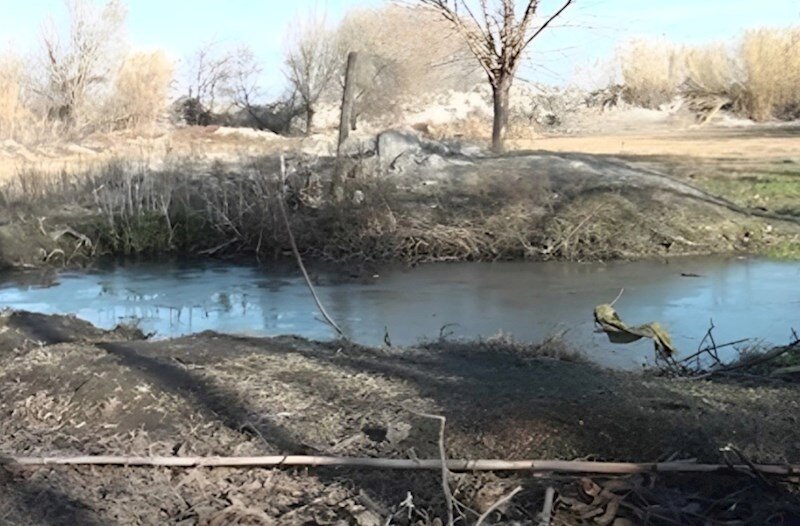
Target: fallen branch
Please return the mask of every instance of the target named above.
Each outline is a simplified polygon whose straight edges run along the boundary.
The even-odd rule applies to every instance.
[[[791,367],[786,367],[774,370],[769,375],[775,377],[791,375],[800,374],[800,366],[789,366]]]
[[[514,461],[495,459],[461,460],[450,459],[443,463],[440,459],[399,459],[290,455],[252,457],[184,457],[92,456],[60,456],[44,457],[0,456],[0,465],[15,466],[99,466],[154,467],[183,467],[187,468],[208,467],[250,468],[263,467],[323,467],[327,466],[406,470],[447,470],[456,472],[499,471],[517,471],[620,475],[642,473],[732,473],[751,474],[755,471],[768,475],[785,476],[800,476],[800,464],[792,465],[757,464],[750,465],[698,464],[677,461],[658,463],[627,463],[580,461],[540,460],[520,460]]]
[[[679,363],[685,364],[705,353],[709,352],[710,347],[704,347],[695,353],[686,357],[681,359]],[[724,348],[749,342],[751,338],[742,339],[726,343],[716,346],[716,350],[722,349]]]
[[[198,254],[203,255],[211,256],[223,249],[236,242],[238,240],[235,238],[233,238],[220,244],[214,247],[204,250],[198,252]]]
[[[763,354],[763,355],[728,366],[715,369],[705,374],[695,377],[697,379],[704,379],[717,374],[723,374],[743,369],[745,369],[771,361],[790,351],[800,348],[800,340],[793,342],[787,346],[777,347]]]

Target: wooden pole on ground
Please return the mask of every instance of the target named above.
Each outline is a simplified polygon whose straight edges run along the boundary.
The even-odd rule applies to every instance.
[[[78,466],[101,465],[134,467],[142,466],[183,467],[187,468],[204,467],[254,468],[265,467],[342,467],[405,470],[441,470],[443,466],[442,459],[402,459],[285,455],[253,457],[172,457],[104,456],[60,456],[42,457],[0,456],[0,465],[13,466]],[[660,463],[636,463],[542,460],[520,460],[514,461],[494,459],[468,460],[451,460],[444,463],[448,470],[460,472],[495,471],[520,471],[576,474],[623,475],[641,473],[715,473],[726,474],[739,473],[752,475],[754,471],[765,475],[788,476],[800,476],[800,465],[784,465],[746,464],[737,465],[717,464],[701,464],[677,461]]]

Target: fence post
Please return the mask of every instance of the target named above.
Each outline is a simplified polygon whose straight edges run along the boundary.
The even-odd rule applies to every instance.
[[[339,128],[339,134],[337,146],[337,157],[343,144],[349,135],[353,112],[353,106],[356,89],[356,71],[358,56],[358,52],[350,52],[348,55],[342,104]]]

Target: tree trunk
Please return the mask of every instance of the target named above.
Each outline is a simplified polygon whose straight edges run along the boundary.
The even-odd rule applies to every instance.
[[[315,114],[315,110],[310,105],[306,105],[306,135],[311,135],[312,132],[313,120]]]
[[[503,76],[497,80],[497,83],[492,85],[493,93],[493,120],[492,147],[493,151],[500,153],[504,151],[504,144],[507,130],[509,115],[509,101],[510,95],[511,79]]]

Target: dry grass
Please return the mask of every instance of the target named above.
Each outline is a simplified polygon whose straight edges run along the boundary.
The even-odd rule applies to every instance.
[[[29,231],[39,232],[36,218],[46,216],[49,231],[60,221],[91,238],[97,254],[136,254],[235,255],[262,258],[280,257],[288,248],[287,231],[277,212],[278,199],[284,199],[290,210],[291,226],[303,255],[319,261],[365,263],[375,261],[393,261],[413,264],[425,262],[548,259],[583,261],[754,250],[773,244],[794,231],[775,228],[775,233],[756,238],[752,233],[764,229],[757,220],[732,219],[726,212],[693,199],[637,187],[621,193],[604,186],[603,179],[584,179],[577,173],[564,180],[539,168],[539,158],[488,160],[462,180],[443,178],[428,184],[401,177],[381,177],[375,157],[349,161],[333,192],[334,161],[289,158],[290,172],[286,194],[281,198],[277,158],[263,155],[210,166],[202,161],[178,158],[155,170],[146,163],[116,161],[76,175],[28,171],[0,188],[0,198],[6,203],[11,219],[18,210],[28,218]]]
[[[435,140],[442,140],[456,138],[477,142],[485,141],[491,138],[492,123],[491,119],[476,113],[474,113],[464,119],[435,124],[427,124],[414,126],[419,130]]]
[[[717,44],[692,47],[679,47],[664,41],[634,41],[618,54],[625,86],[625,98],[629,103],[655,109],[680,94],[692,97],[722,96],[730,109],[755,120],[762,121],[774,118],[789,119],[800,117],[800,90],[796,89],[800,81],[800,28],[771,29],[763,28],[747,32],[736,46]]]

